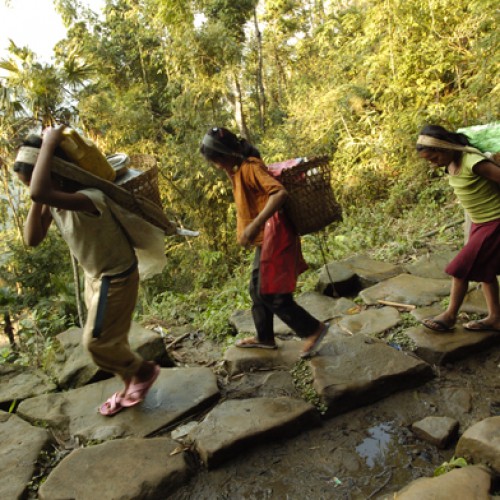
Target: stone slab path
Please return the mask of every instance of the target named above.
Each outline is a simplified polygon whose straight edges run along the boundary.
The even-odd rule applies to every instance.
[[[339,336],[327,338],[317,356],[312,359],[311,363],[315,389],[327,408],[327,415],[333,416],[364,405],[369,404],[387,396],[394,392],[420,385],[429,380],[434,376],[432,369],[428,364],[418,358],[388,346],[385,342],[360,334],[351,337]]]
[[[47,430],[32,425],[15,415],[0,411],[0,440],[1,444],[0,451],[0,498],[7,500],[12,499],[22,498],[35,472],[35,465],[42,451],[48,449],[51,439]]]
[[[188,439],[195,444],[196,449],[206,466],[210,468],[216,466],[249,446],[253,446],[272,438],[295,436],[303,428],[309,428],[320,423],[319,415],[314,406],[303,401],[287,397],[278,398],[258,398],[226,401],[222,403],[209,413],[201,423],[188,435]]]
[[[162,369],[157,381],[142,404],[121,412],[111,418],[103,418],[97,411],[99,405],[115,392],[122,389],[122,383],[116,378],[107,380],[69,391],[30,398],[19,405],[18,415],[30,422],[44,425],[66,436],[75,436],[85,442],[92,441],[100,441],[118,438],[148,436],[189,416],[201,412],[218,399],[219,395],[216,378],[209,368],[182,368]]]
[[[8,411],[13,403],[39,395],[56,391],[57,387],[47,374],[37,369],[32,369],[9,365],[0,365],[0,409]]]
[[[120,439],[76,450],[62,460],[56,469],[42,485],[39,491],[39,500],[72,499],[84,500],[125,499],[163,499],[168,496],[168,492],[185,483],[193,473],[185,452],[176,453],[178,443],[168,438],[159,437],[148,439]]]
[[[99,374],[79,345],[79,329],[68,330],[57,337],[63,350],[52,379],[33,370],[1,366],[0,401],[8,410],[15,402],[16,414],[0,413],[0,498],[25,498],[42,453],[50,444],[70,443],[66,456],[54,467],[38,493],[40,499],[73,498],[83,499],[108,498],[134,499],[165,498],[204,468],[221,468],[231,457],[244,454],[257,444],[291,437],[319,425],[324,418],[334,418],[360,407],[373,404],[400,391],[422,386],[438,374],[438,367],[500,343],[500,335],[493,332],[466,332],[458,324],[454,333],[444,335],[430,332],[417,323],[418,319],[441,309],[440,301],[449,294],[450,280],[435,277],[444,257],[431,258],[404,268],[358,256],[329,266],[319,274],[328,276],[330,288],[318,282],[318,291],[305,293],[297,301],[320,319],[332,324],[316,358],[300,360],[301,343],[282,322],[275,323],[279,349],[272,350],[228,348],[217,365],[209,367],[175,367],[160,335],[135,324],[131,344],[147,358],[154,359],[162,365],[161,375],[142,404],[109,418],[97,414],[97,407],[121,386],[118,380]],[[464,476],[454,471],[453,476],[471,484],[479,491],[487,490],[500,472],[496,458],[500,455],[500,417],[493,417],[464,430],[457,451],[484,467],[468,467]],[[420,436],[439,448],[456,428],[456,423],[430,415],[434,420],[420,422]],[[443,488],[454,495],[456,482],[437,478],[423,481],[397,493],[395,498],[419,498],[413,493]],[[451,410],[470,408],[470,395],[445,387],[441,392]],[[236,311],[230,319],[240,335],[255,333],[250,311]],[[414,349],[386,342],[386,333],[397,331]],[[379,301],[389,301],[413,307],[414,323],[408,326],[408,308],[382,306]],[[472,288],[467,302],[476,312],[485,306]],[[357,288],[363,288],[349,297],[338,297],[339,291]],[[134,470],[126,480],[119,472]],[[305,381],[297,378],[297,370],[303,370]]]

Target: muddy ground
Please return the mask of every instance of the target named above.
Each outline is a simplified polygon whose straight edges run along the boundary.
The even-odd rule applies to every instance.
[[[214,470],[200,470],[189,483],[168,497],[181,500],[246,499],[252,500],[277,499],[379,499],[392,498],[391,494],[419,477],[432,476],[436,468],[449,461],[454,453],[456,438],[444,451],[416,438],[410,430],[411,424],[427,416],[449,416],[459,421],[461,434],[474,423],[488,417],[500,414],[500,346],[487,351],[436,369],[436,377],[426,384],[414,389],[397,393],[376,403],[323,421],[322,427],[304,431],[295,437],[259,445],[226,462]],[[175,352],[176,360],[192,366],[197,364],[214,365],[220,358],[220,350],[203,339],[188,339]],[[500,491],[499,485],[495,485],[495,491]]]

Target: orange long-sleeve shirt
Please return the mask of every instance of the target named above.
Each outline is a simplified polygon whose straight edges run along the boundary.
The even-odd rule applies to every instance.
[[[284,189],[283,185],[269,173],[267,168],[261,159],[251,157],[244,160],[240,167],[231,175],[233,190],[237,213],[237,234],[239,239],[248,224],[250,224],[265,206],[270,195]],[[254,241],[254,245],[261,246],[263,239],[264,228],[262,228]]]

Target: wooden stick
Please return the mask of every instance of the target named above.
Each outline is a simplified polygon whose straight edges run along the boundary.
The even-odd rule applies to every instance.
[[[454,221],[449,223],[438,229],[434,230],[433,230],[422,235],[421,234],[421,238],[425,238],[436,235],[437,234],[442,231],[458,225],[464,223],[464,219],[459,219],[461,220]]]
[[[390,301],[382,300],[377,300],[377,302],[383,305],[385,305],[404,309],[409,311],[413,310],[417,307],[416,306],[411,304],[404,304]]]
[[[181,335],[175,339],[166,346],[166,349],[168,349],[172,347],[179,342],[190,335],[193,332],[188,332],[186,333]]]

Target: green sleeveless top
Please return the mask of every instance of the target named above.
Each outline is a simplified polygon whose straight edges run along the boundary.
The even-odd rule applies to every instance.
[[[473,172],[473,166],[486,159],[484,157],[475,153],[463,153],[460,170],[457,174],[448,176],[449,184],[453,189],[459,201],[467,212],[474,223],[481,223],[491,221],[500,218],[500,187],[497,183],[480,176]]]

